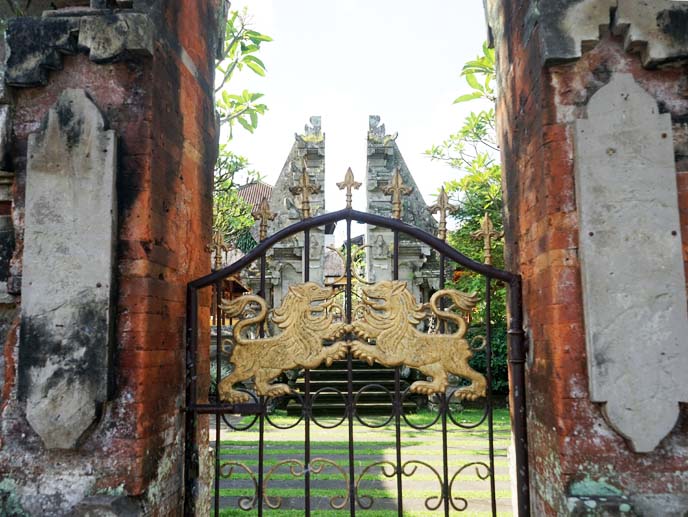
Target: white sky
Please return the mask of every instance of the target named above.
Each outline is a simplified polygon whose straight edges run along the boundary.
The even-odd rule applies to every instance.
[[[295,131],[300,133],[311,115],[321,115],[326,139],[326,195],[327,211],[344,207],[344,197],[333,184],[341,180],[350,165],[357,179],[363,181],[366,171],[366,138],[369,114],[379,114],[389,133],[399,132],[397,143],[426,201],[431,202],[444,181],[458,175],[456,171],[425,156],[423,152],[458,129],[467,112],[475,108],[468,104],[452,105],[453,100],[469,90],[460,74],[462,64],[478,55],[486,34],[482,0],[237,0],[232,2],[232,10],[248,6],[254,28],[273,37],[274,41],[264,45],[259,56],[266,63],[267,75],[263,79],[247,70],[233,80],[229,90],[240,91],[245,88],[262,93],[269,110],[260,120],[258,130],[252,135],[238,127],[231,145],[232,150],[247,157],[252,167],[260,172],[269,183],[274,183],[293,144]],[[355,208],[364,209],[364,193],[362,188],[354,198]]]

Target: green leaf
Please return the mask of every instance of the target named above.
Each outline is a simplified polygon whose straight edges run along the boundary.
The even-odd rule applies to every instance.
[[[251,55],[244,57],[244,62],[252,62],[254,63],[263,69],[266,69],[265,65],[262,60],[261,60],[255,56]]]
[[[251,121],[251,124],[254,129],[257,128],[258,122],[258,116],[254,109],[249,112],[249,113]]]
[[[453,101],[453,104],[456,104],[469,101],[478,99],[482,97],[482,93],[478,92],[474,92],[472,93],[463,95],[459,97]]]
[[[269,42],[274,40],[270,37],[266,35],[253,30],[248,30],[247,29],[246,34],[249,38],[253,40],[260,41]]]
[[[265,71],[262,67],[255,63],[251,61],[246,61],[245,63],[247,67],[251,69],[253,72],[262,77],[266,76],[265,75]]]
[[[243,128],[253,134],[254,130],[253,126],[242,117],[238,117],[236,120],[241,124]]]
[[[469,74],[465,74],[465,76],[466,80],[469,85],[470,86],[476,90],[481,90],[481,87],[474,74],[472,73],[467,73]]]

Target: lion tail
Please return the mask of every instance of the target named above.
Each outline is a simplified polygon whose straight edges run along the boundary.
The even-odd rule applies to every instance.
[[[257,304],[260,308],[257,314],[248,318],[242,319],[234,325],[233,334],[234,342],[238,345],[246,345],[251,341],[243,337],[242,333],[245,328],[264,321],[267,314],[267,306],[265,300],[259,296],[251,295],[245,295],[233,300],[223,300],[221,307],[225,315],[231,318],[241,317],[245,310],[250,304]]]
[[[454,322],[458,328],[457,335],[463,337],[467,331],[467,326],[465,318],[450,311],[442,310],[438,307],[439,300],[444,297],[449,297],[452,301],[455,307],[465,312],[469,311],[475,307],[479,300],[477,293],[468,294],[453,290],[446,289],[438,291],[431,296],[430,303],[430,307],[433,313],[439,318]]]

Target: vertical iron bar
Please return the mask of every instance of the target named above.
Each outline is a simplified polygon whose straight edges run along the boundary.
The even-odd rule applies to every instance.
[[[447,426],[447,415],[450,409],[448,399],[445,392],[442,396],[441,400],[442,422],[443,463],[443,501],[445,517],[449,517],[450,508],[449,479],[448,445]],[[446,281],[445,276],[446,259],[444,255],[440,255],[439,290],[443,289]],[[438,325],[438,331],[440,334],[444,333],[444,321],[439,318]],[[440,309],[444,309],[444,301],[440,299]]]
[[[185,515],[194,515],[197,492],[199,467],[198,463],[197,426],[197,412],[188,409],[185,414],[185,478],[186,476],[184,503]],[[187,332],[187,351],[186,355],[187,383],[186,406],[195,405],[197,401],[196,372],[197,339],[198,329],[198,290],[187,287],[187,312],[186,316]]]
[[[304,405],[303,409],[304,413],[305,434],[304,439],[305,444],[304,457],[305,471],[304,475],[305,487],[305,504],[304,508],[306,517],[310,517],[311,511],[311,505],[310,496],[311,488],[310,465],[311,458],[310,429],[311,406],[310,393],[310,370],[306,368],[304,374]],[[303,281],[308,282],[310,278],[310,229],[304,230],[303,273]]]
[[[263,513],[263,488],[264,452],[265,407],[265,397],[261,396],[259,400],[260,405],[259,426],[259,445],[258,476],[258,517],[262,517]],[[266,295],[266,258],[263,254],[260,259],[260,291],[259,295],[267,302]],[[265,327],[263,321],[259,328],[259,338],[265,338]]]
[[[355,517],[356,511],[355,485],[354,444],[354,423],[353,390],[353,360],[351,350],[347,354],[347,405],[348,427],[349,484],[350,516]],[[351,231],[351,219],[347,217],[346,238],[346,279],[345,304],[346,320],[348,324],[352,324],[352,280]]]
[[[447,414],[449,410],[449,400],[445,392],[441,397],[441,407],[442,437],[443,449],[442,453],[443,457],[443,471],[442,490],[444,510],[445,517],[449,517],[449,513],[450,509],[449,504],[449,482],[448,459],[448,447],[447,424]]]
[[[491,279],[485,276],[486,282],[486,293],[485,298],[486,306],[485,310],[486,316],[486,364],[487,386],[487,399],[486,399],[488,415],[488,428],[489,450],[491,499],[492,516],[497,516],[496,498],[495,477],[494,440],[493,405],[492,392],[492,367],[491,363],[492,357],[492,339],[491,316]]]
[[[394,379],[395,387],[395,419],[396,457],[397,467],[396,471],[398,516],[403,517],[403,495],[401,445],[401,418],[402,404],[401,395],[400,368],[398,365],[395,369]],[[395,228],[394,232],[393,255],[393,280],[398,280],[399,276],[399,232]]]
[[[529,517],[530,510],[527,431],[526,422],[526,405],[525,392],[526,384],[525,373],[526,351],[523,324],[523,309],[521,295],[521,278],[517,277],[510,282],[509,295],[509,304],[510,322],[508,331],[509,337],[509,363],[511,371],[511,417],[515,446],[515,453],[517,470],[516,474],[518,491],[517,497],[519,517]]]
[[[216,403],[220,404],[219,391],[219,387],[221,379],[221,368],[222,318],[221,310],[222,292],[222,280],[218,280],[215,285],[215,302],[216,352],[216,396],[217,398]],[[216,426],[215,437],[215,480],[214,484],[215,490],[215,506],[214,513],[215,517],[219,517],[220,495],[220,453],[221,415],[219,412],[216,416],[215,428]]]

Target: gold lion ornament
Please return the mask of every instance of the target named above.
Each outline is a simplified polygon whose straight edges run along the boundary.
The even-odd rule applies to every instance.
[[[439,309],[437,304],[441,298],[448,297],[457,309],[467,312],[474,308],[478,300],[476,296],[447,289],[438,291],[430,298],[430,308],[437,317],[454,323],[458,327],[454,334],[424,334],[415,327],[425,318],[422,306],[416,303],[405,282],[397,281],[383,281],[363,288],[363,315],[347,329],[366,340],[375,339],[375,346],[358,340],[351,344],[352,356],[366,361],[371,365],[376,362],[388,367],[407,366],[416,368],[427,376],[431,377],[433,381],[416,381],[410,386],[410,391],[427,395],[444,392],[448,385],[448,373],[470,380],[473,384],[458,389],[454,394],[458,399],[473,400],[486,395],[486,378],[471,368],[468,363],[474,352],[465,338],[467,327],[466,320],[457,314]]]
[[[282,331],[277,336],[252,339],[241,334],[250,325],[264,325],[268,311],[266,303],[261,297],[253,295],[243,296],[235,300],[223,302],[222,309],[226,315],[233,318],[241,316],[250,304],[258,305],[259,309],[255,316],[243,319],[236,324],[233,331],[234,347],[230,361],[235,369],[219,383],[219,392],[221,400],[232,403],[248,402],[250,396],[233,388],[236,383],[254,378],[256,393],[261,396],[274,397],[289,394],[292,390],[287,384],[269,384],[285,370],[299,368],[317,368],[323,361],[329,366],[335,360],[346,357],[348,348],[346,342],[338,342],[329,346],[323,346],[323,341],[335,339],[345,332],[345,324],[333,322],[333,316],[329,310],[332,304],[333,290],[310,282],[290,286],[281,306],[273,311],[272,322]]]

